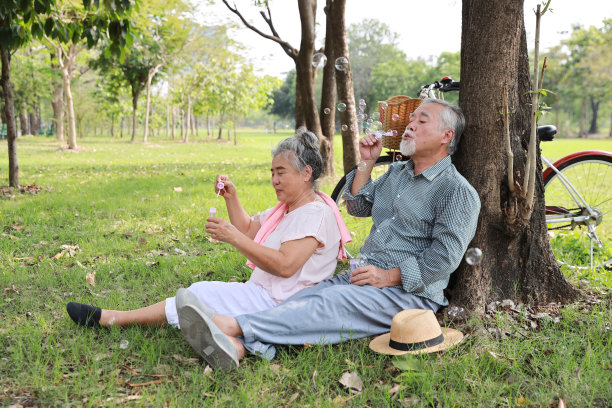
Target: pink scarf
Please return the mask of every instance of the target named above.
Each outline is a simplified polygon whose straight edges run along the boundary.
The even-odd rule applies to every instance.
[[[254,241],[261,245],[276,228],[283,218],[288,206],[286,203],[280,202],[274,207],[273,207],[263,224],[255,236]],[[339,248],[338,259],[343,260],[347,259],[344,247],[346,243],[353,241],[351,235],[340,213],[336,204],[332,198],[320,191],[315,191],[323,200],[333,210],[340,233],[341,238]],[[255,266],[251,261],[247,260],[247,265],[255,270]]]

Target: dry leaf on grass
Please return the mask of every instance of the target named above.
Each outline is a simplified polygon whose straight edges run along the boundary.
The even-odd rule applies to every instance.
[[[339,381],[341,385],[350,390],[353,390],[359,392],[363,390],[363,384],[361,379],[356,372],[345,372]]]
[[[174,187],[174,191],[177,192],[181,192],[183,191],[182,188],[183,187]]]
[[[92,271],[94,272],[87,273],[85,277],[85,279],[91,286],[95,286],[95,279],[96,271]]]

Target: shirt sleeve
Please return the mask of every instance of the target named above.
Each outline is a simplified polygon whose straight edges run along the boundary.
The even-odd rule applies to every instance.
[[[346,175],[346,186],[342,197],[345,201],[347,211],[350,215],[358,217],[368,217],[372,215],[372,208],[377,186],[381,185],[388,176],[389,172],[388,171],[374,182],[372,181],[371,176],[363,187],[354,195],[351,194],[351,189],[357,169],[354,169]]]
[[[418,294],[425,291],[426,287],[430,287],[437,282],[446,287],[451,273],[458,267],[470,241],[474,236],[476,229],[480,207],[480,201],[476,191],[472,188],[464,185],[456,188],[436,206],[436,219],[433,229],[431,245],[417,256],[408,258],[400,264],[402,286],[404,290],[410,293]]]

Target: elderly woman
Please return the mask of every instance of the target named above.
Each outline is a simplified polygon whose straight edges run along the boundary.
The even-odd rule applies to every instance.
[[[232,316],[269,309],[304,288],[312,286],[332,276],[336,266],[336,257],[344,258],[343,243],[350,241],[350,236],[333,200],[315,188],[322,169],[322,159],[318,149],[318,141],[313,133],[301,129],[292,137],[281,141],[274,151],[271,169],[271,179],[279,204],[258,216],[249,217],[240,203],[235,186],[226,175],[217,176],[216,190],[225,200],[231,222],[212,216],[208,217],[205,229],[214,239],[231,244],[249,259],[247,264],[254,269],[249,280],[245,283],[200,281],[186,289],[179,289],[176,296],[147,307],[130,311],[105,310],[92,306],[71,302],[67,305],[68,314],[77,324],[89,326],[134,325],[162,325],[167,323],[178,327],[177,308],[186,303],[197,306],[211,317],[216,313]]]

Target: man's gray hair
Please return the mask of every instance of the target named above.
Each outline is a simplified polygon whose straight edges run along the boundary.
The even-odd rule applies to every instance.
[[[319,144],[318,139],[315,134],[309,131],[305,127],[301,127],[296,130],[295,136],[282,140],[272,151],[272,157],[280,155],[290,161],[290,162],[297,171],[301,172],[306,166],[310,166],[312,170],[311,182],[314,189],[316,186],[316,181],[320,176],[322,172],[322,157],[319,150]]]
[[[465,117],[460,107],[452,103],[443,100],[428,98],[421,101],[421,106],[426,104],[433,103],[440,105],[443,107],[438,119],[439,120],[440,132],[449,129],[454,130],[454,136],[449,143],[447,149],[449,155],[454,154],[456,150],[466,126],[466,122]]]

